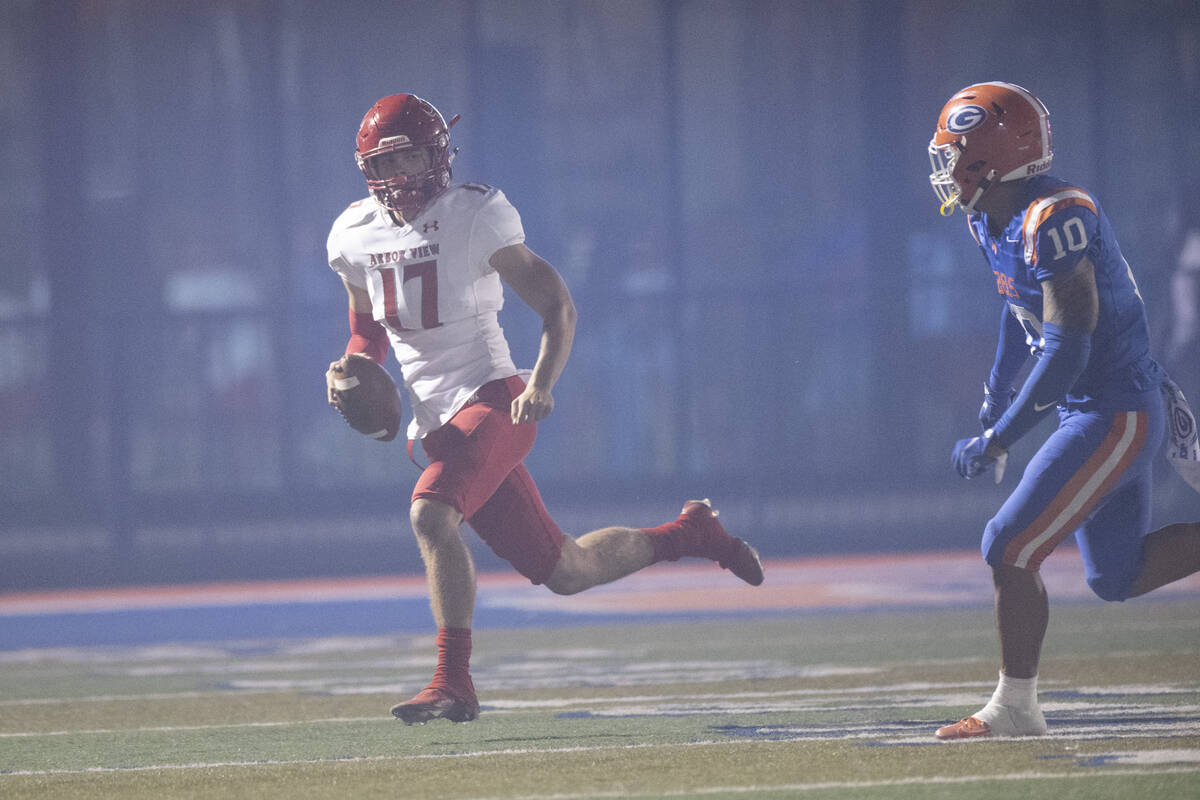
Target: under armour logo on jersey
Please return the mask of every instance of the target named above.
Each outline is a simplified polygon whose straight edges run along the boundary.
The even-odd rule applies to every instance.
[[[957,134],[963,134],[980,126],[987,118],[987,111],[980,106],[972,104],[958,107],[949,113],[946,122],[946,127],[949,132]]]
[[[423,233],[427,233],[432,230],[436,231],[439,229],[437,220],[430,222],[424,223],[423,229]]]

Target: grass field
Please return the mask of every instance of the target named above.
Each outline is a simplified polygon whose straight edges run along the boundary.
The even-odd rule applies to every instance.
[[[702,615],[598,625],[581,616],[574,624],[477,631],[473,672],[484,710],[478,722],[407,727],[387,715],[389,706],[423,686],[433,666],[433,641],[427,633],[297,636],[227,640],[146,642],[132,645],[26,647],[0,650],[0,798],[520,798],[950,798],[1071,798],[1200,797],[1200,602],[1193,592],[1119,605],[1078,600],[1054,605],[1039,686],[1052,735],[1037,739],[943,743],[932,738],[933,729],[978,709],[996,683],[996,648],[987,598],[969,608],[868,609]]]

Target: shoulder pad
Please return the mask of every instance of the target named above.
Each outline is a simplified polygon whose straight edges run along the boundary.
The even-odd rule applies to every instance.
[[[353,202],[339,215],[334,224],[334,228],[348,228],[366,224],[375,218],[379,210],[378,205],[369,197]]]
[[[1064,187],[1050,194],[1036,197],[1025,210],[1022,227],[1025,262],[1036,266],[1037,258],[1036,248],[1039,229],[1044,222],[1057,213],[1072,207],[1083,207],[1089,210],[1093,215],[1097,214],[1096,204],[1091,194],[1082,189],[1073,187]]]

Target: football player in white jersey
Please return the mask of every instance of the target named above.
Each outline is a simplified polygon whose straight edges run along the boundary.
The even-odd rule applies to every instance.
[[[429,460],[413,491],[409,517],[424,560],[437,636],[438,661],[432,682],[413,698],[392,708],[392,714],[409,724],[442,717],[458,722],[475,719],[480,711],[469,670],[475,586],[474,564],[459,530],[464,519],[492,549],[533,582],[565,595],[616,579],[657,562],[691,556],[711,559],[753,586],[763,582],[762,564],[753,548],[724,531],[708,501],[688,501],[677,519],[654,528],[609,527],[574,538],[563,534],[547,512],[523,461],[534,442],[537,424],[555,408],[552,391],[566,363],[575,333],[576,309],[559,272],[527,247],[520,217],[501,191],[481,184],[451,184],[450,126],[434,106],[413,94],[397,94],[382,98],[367,112],[358,131],[356,157],[371,195],[351,205],[335,220],[327,243],[330,266],[343,280],[349,299],[350,338],[345,352],[364,354],[382,364],[390,345],[399,361],[413,417],[408,430],[409,448],[419,439]],[[498,320],[505,284],[544,319],[538,356],[531,372],[517,371]],[[333,364],[325,377],[333,401]]]

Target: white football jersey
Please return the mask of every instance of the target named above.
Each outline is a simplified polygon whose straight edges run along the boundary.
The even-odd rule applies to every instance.
[[[487,382],[517,374],[497,316],[503,304],[503,283],[488,261],[500,248],[525,241],[519,214],[499,189],[476,184],[456,184],[447,189],[408,224],[398,227],[387,212],[369,198],[354,203],[335,220],[327,242],[329,266],[351,285],[368,291],[374,318],[385,327],[400,365],[414,415],[407,436],[416,440],[443,425]]]

